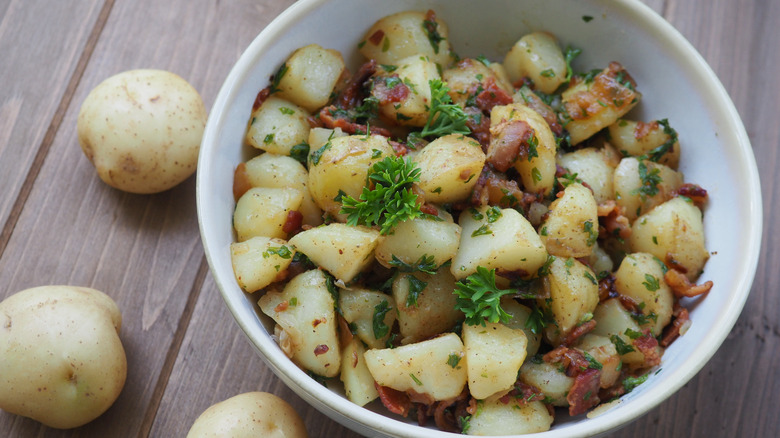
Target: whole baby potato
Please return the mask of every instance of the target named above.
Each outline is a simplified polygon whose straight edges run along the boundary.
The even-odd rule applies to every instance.
[[[306,438],[307,434],[303,421],[297,412],[284,400],[272,394],[264,392],[250,392],[240,394],[213,405],[204,411],[196,420],[189,431],[187,438],[216,437],[225,437],[238,438],[247,437],[282,438]]]
[[[121,316],[118,306],[109,296],[95,289],[67,286],[42,286],[21,291],[0,302],[0,408],[9,412],[31,418],[53,428],[66,429],[81,426],[98,417],[114,403],[125,383],[127,368],[126,355],[118,335],[121,325]]]
[[[100,178],[111,186],[124,191],[141,194],[157,193],[173,187],[188,178],[196,169],[199,148],[207,116],[206,109],[198,92],[186,81],[175,74],[160,70],[130,70],[108,78],[92,90],[82,104],[77,123],[78,137],[82,150],[95,167]]]

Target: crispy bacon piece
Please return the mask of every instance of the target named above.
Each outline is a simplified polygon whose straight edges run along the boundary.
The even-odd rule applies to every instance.
[[[389,387],[382,386],[375,382],[375,386],[379,394],[380,402],[391,412],[406,417],[411,409],[412,405],[410,398],[405,392],[399,391]]]
[[[346,86],[336,101],[338,107],[346,109],[356,107],[361,101],[360,94],[365,84],[377,70],[377,62],[372,59],[362,65],[355,74],[351,77]]]
[[[540,401],[544,400],[545,396],[541,390],[532,385],[527,384],[519,380],[517,380],[514,385],[513,389],[503,396],[498,399],[504,404],[508,404],[514,398],[520,406],[527,404],[533,401]]]
[[[466,123],[471,132],[473,137],[482,145],[483,152],[487,152],[490,141],[490,118],[482,113],[477,107],[468,106],[464,109],[464,113],[468,116]]]
[[[236,168],[234,173],[233,186],[233,194],[236,201],[253,186],[250,181],[246,169],[246,165],[242,161]]]
[[[502,88],[497,85],[493,77],[488,77],[482,84],[483,90],[476,96],[475,101],[477,107],[484,113],[489,114],[493,107],[499,105],[507,105],[513,103],[513,97]]]
[[[303,218],[302,213],[296,210],[291,210],[293,211],[289,211],[282,229],[285,233],[292,233],[301,229]]]
[[[396,74],[394,74],[389,77],[398,79],[390,89],[387,85],[387,82],[381,78],[374,80],[372,92],[373,96],[377,98],[381,105],[405,101],[411,92],[410,88],[400,80],[400,77]]]
[[[620,109],[628,107],[636,97],[636,93],[618,81],[618,76],[632,84],[632,89],[636,86],[635,82],[619,62],[611,62],[606,72],[595,76],[587,91],[579,91],[570,96],[564,105],[570,117],[575,120],[584,119],[603,110],[604,104]]]
[[[314,352],[315,356],[318,356],[326,353],[330,350],[328,346],[324,344],[320,344],[315,347]]]
[[[288,309],[289,307],[289,302],[286,300],[285,300],[276,305],[274,309],[275,312],[282,312]]]
[[[573,377],[590,367],[590,363],[580,351],[563,345],[560,346],[543,355],[543,360],[548,363],[560,363],[564,366],[566,376]]]
[[[259,91],[254,102],[253,101],[252,111],[254,111],[258,109],[270,95],[271,94],[270,90],[270,86]]]
[[[624,208],[620,206],[613,200],[610,200],[598,205],[597,212],[601,223],[605,231],[606,235],[618,237],[625,240],[629,238],[632,231],[630,221],[624,214]]]
[[[563,132],[563,128],[559,121],[558,117],[555,111],[533,92],[525,92],[523,89],[522,93],[524,104],[535,111],[542,116],[549,126],[551,130],[556,136],[560,136]]]
[[[396,141],[392,140],[388,140],[388,142],[393,149],[397,156],[401,157],[407,155],[409,150],[409,148],[403,143]]]
[[[369,129],[366,125],[355,123],[347,119],[343,118],[334,117],[334,112],[337,111],[337,107],[331,105],[323,108],[319,113],[319,118],[322,122],[324,126],[330,129],[340,128],[344,132],[351,135],[356,134],[365,134],[367,129]],[[373,135],[381,135],[389,138],[392,135],[390,131],[384,128],[374,126],[370,126],[370,132]]]
[[[383,39],[385,34],[383,30],[380,29],[376,31],[368,38],[368,41],[377,46],[380,44]]]
[[[504,175],[493,172],[490,165],[485,165],[475,185],[470,200],[464,205],[459,206],[465,208],[470,206],[495,205],[505,208],[512,207],[519,207],[527,211],[528,206],[537,199],[535,195],[523,192],[519,187],[516,181],[508,180]]]
[[[566,397],[569,404],[569,415],[574,416],[585,413],[589,409],[600,404],[599,392],[600,388],[600,377],[601,371],[596,369],[587,369],[576,376],[573,384]]]
[[[561,344],[566,346],[570,346],[576,343],[578,339],[591,331],[595,328],[597,323],[596,320],[592,319],[575,327],[569,334],[565,336],[561,343]]]
[[[685,274],[676,269],[668,269],[664,276],[664,280],[672,290],[675,296],[680,297],[694,297],[709,292],[713,285],[713,281],[707,281],[701,285],[691,284]]]
[[[534,134],[533,129],[525,121],[519,120],[502,121],[490,129],[490,142],[487,154],[487,162],[500,172],[505,172],[518,160],[525,159],[528,155],[528,142]]]
[[[461,412],[465,411],[470,397],[468,391],[464,389],[459,395],[453,398],[436,402],[433,406],[433,414],[436,426],[441,430],[454,433],[460,431],[458,420],[459,416],[466,416]]]
[[[614,275],[610,273],[599,281],[598,290],[599,288],[599,297],[600,303],[608,299],[617,297],[619,295],[616,289],[615,283],[615,279]]]
[[[354,337],[348,323],[344,317],[337,313],[336,313],[339,330],[339,342],[341,347],[343,348],[351,342]]]
[[[678,196],[678,195],[687,197],[691,199],[696,206],[701,209],[706,203],[708,198],[708,194],[706,190],[696,184],[688,183],[684,183],[677,189],[672,192],[672,196]]]
[[[632,340],[632,345],[640,352],[644,355],[644,366],[649,368],[657,365],[661,363],[661,355],[658,349],[658,342],[655,337],[651,334],[649,330],[646,330],[644,334]]]
[[[690,324],[689,314],[687,310],[676,302],[672,314],[673,318],[671,324],[666,327],[663,333],[662,339],[659,343],[662,347],[666,348],[681,335],[681,329]]]

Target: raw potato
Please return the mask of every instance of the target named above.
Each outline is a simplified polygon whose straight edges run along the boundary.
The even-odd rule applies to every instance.
[[[112,187],[132,193],[147,194],[160,192],[172,188],[192,175],[196,169],[200,144],[207,117],[206,109],[198,92],[182,78],[170,72],[159,70],[130,70],[108,78],[91,91],[82,104],[77,123],[78,137],[82,150],[95,167],[100,178]]]
[[[262,437],[275,438],[304,438],[308,436],[303,421],[295,409],[282,399],[272,394],[264,392],[249,392],[234,396],[228,399],[213,405],[204,411],[196,420],[187,434],[187,438],[225,437],[238,438]]]
[[[53,428],[64,429],[79,427],[98,417],[112,405],[123,388],[127,372],[126,356],[120,339],[121,315],[116,303],[107,295],[94,289],[69,286],[42,286],[21,291],[0,302],[0,409],[33,419]]]

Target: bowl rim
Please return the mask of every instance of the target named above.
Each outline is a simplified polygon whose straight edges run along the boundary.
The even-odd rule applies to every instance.
[[[210,167],[205,164],[218,143],[219,133],[225,122],[226,113],[224,109],[235,99],[242,82],[246,80],[252,67],[258,60],[298,18],[325,4],[330,0],[299,0],[280,14],[259,33],[231,69],[214,102],[203,136],[196,177],[196,198],[199,227],[204,251],[213,277],[227,307],[235,320],[252,345],[276,375],[296,393],[317,409],[351,429],[364,432],[370,430],[391,436],[454,436],[448,433],[436,431],[397,421],[386,415],[363,409],[323,386],[315,383],[307,374],[292,364],[270,337],[262,334],[252,318],[231,299],[228,289],[236,287],[234,278],[224,278],[219,272],[209,231],[211,225],[206,209],[207,184],[214,179]],[[685,62],[684,67],[705,81],[701,85],[721,107],[728,124],[720,129],[731,133],[738,142],[737,148],[740,168],[746,170],[747,184],[756,189],[750,191],[747,201],[749,237],[744,247],[746,256],[738,266],[736,279],[737,293],[731,294],[728,308],[708,337],[688,354],[699,356],[700,360],[671,370],[672,383],[655,391],[646,391],[635,398],[642,402],[624,406],[621,417],[606,415],[578,424],[576,430],[562,429],[566,436],[592,436],[615,430],[628,424],[648,412],[669,397],[692,378],[710,360],[731,330],[740,314],[748,297],[758,264],[763,226],[762,202],[758,170],[747,133],[732,100],[710,66],[686,38],[666,20],[645,4],[636,0],[611,0],[610,6],[632,15],[643,17],[644,23],[675,56]],[[534,435],[542,437],[564,436],[554,430]]]

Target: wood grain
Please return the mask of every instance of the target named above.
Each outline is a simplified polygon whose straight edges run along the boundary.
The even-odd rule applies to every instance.
[[[231,318],[207,268],[199,238],[195,212],[194,177],[169,192],[151,196],[128,195],[110,188],[101,182],[77,145],[75,123],[80,103],[92,88],[110,75],[132,68],[158,68],[174,71],[195,85],[209,108],[230,68],[255,35],[294,0],[81,0],[73,3],[44,0],[0,0],[0,78],[0,181],[0,299],[24,288],[45,284],[70,284],[96,287],[112,295],[124,313],[122,337],[129,359],[128,383],[115,405],[94,422],[70,431],[56,431],[0,411],[0,435],[17,437],[136,436],[183,436],[200,413],[210,405],[241,392],[259,390],[274,392],[292,403],[304,419],[312,437],[358,437],[310,407],[272,374]],[[774,119],[780,112],[780,96],[774,75],[780,65],[780,0],[644,0],[645,4],[668,19],[699,50],[722,81],[743,118],[755,152],[763,183],[765,231],[761,257],[752,293],[736,326],[709,364],[674,396],[612,437],[701,436],[716,437],[780,435],[780,418],[773,408],[780,403],[780,293],[780,221],[777,202],[780,126]]]

